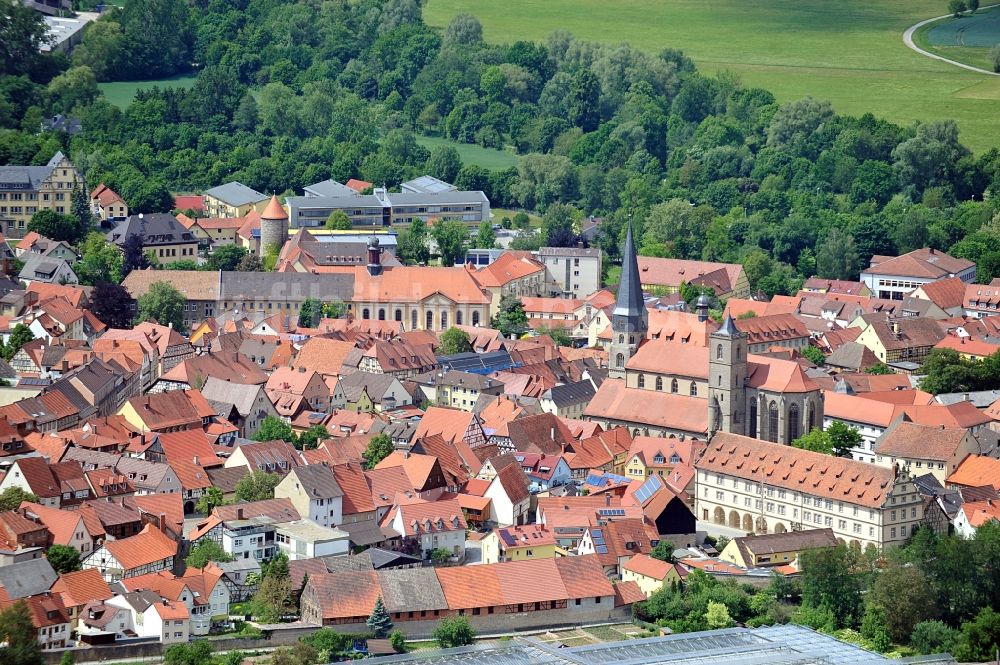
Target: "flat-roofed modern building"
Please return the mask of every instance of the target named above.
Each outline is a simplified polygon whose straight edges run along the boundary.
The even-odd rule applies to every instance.
[[[356,227],[386,227],[420,218],[425,221],[453,219],[477,225],[482,221],[490,219],[490,202],[482,191],[405,192],[391,193],[384,188],[378,188],[370,195],[316,195],[310,192],[334,190],[323,183],[307,187],[307,196],[286,198],[291,228],[314,228],[324,226],[329,215],[336,210],[342,210]]]

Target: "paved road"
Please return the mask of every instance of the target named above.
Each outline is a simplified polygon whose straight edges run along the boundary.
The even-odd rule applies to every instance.
[[[941,61],[971,71],[992,76],[1000,76],[1000,73],[993,72],[988,70],[958,62],[935,54],[927,51],[917,46],[912,39],[914,32],[921,27],[929,23],[951,16],[951,14],[936,17],[922,21],[908,28],[903,34],[903,40],[905,45],[911,49],[927,57]],[[983,10],[998,6],[994,4],[979,8]]]

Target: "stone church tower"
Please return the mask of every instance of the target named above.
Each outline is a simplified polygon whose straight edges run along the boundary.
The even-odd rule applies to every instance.
[[[710,361],[709,372],[709,406],[710,434],[720,431],[744,435],[746,431],[746,417],[747,339],[746,335],[737,329],[731,316],[727,316],[721,327],[710,335],[709,342]]]
[[[609,350],[609,377],[625,379],[625,366],[645,337],[648,329],[648,314],[645,305],[640,281],[631,223],[629,222],[624,250],[621,275],[616,302],[612,317],[612,338]]]

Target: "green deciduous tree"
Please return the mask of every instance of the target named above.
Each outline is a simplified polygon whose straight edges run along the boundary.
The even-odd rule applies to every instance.
[[[829,455],[833,455],[833,450],[832,443],[828,434],[818,427],[814,427],[811,431],[799,437],[792,442],[793,447]]]
[[[77,549],[69,546],[57,544],[53,544],[45,551],[46,558],[54,570],[59,574],[80,570],[80,554]]]
[[[425,264],[429,261],[430,255],[428,244],[428,233],[426,224],[421,218],[414,218],[408,227],[399,234],[397,248],[399,258],[405,262],[412,264]]]
[[[301,304],[297,321],[297,326],[305,328],[313,328],[317,326],[322,316],[323,305],[318,299],[312,298],[305,298]]]
[[[12,486],[0,493],[0,511],[14,511],[18,509],[23,502],[38,502],[38,497],[30,492],[27,492],[20,487]]]
[[[196,511],[204,515],[210,514],[215,507],[223,505],[225,502],[222,490],[216,487],[208,487],[201,495],[196,505]]]
[[[547,247],[566,247],[573,246],[576,242],[578,237],[574,226],[582,216],[581,212],[573,206],[562,204],[554,204],[548,207],[542,219],[542,233]]]
[[[446,617],[440,621],[438,625],[433,632],[433,636],[441,648],[450,648],[468,645],[472,643],[475,636],[475,632],[467,618],[459,616],[457,617]]]
[[[325,228],[328,230],[351,230],[353,226],[351,221],[345,212],[341,210],[334,210],[328,217],[325,223]]]
[[[558,326],[541,326],[536,329],[537,334],[541,336],[544,335],[550,337],[557,346],[572,346],[572,339],[566,331],[566,329]]]
[[[51,209],[45,208],[33,214],[26,228],[29,232],[33,231],[51,239],[74,243],[80,238],[81,228],[76,219],[70,215],[60,214]]]
[[[97,86],[97,81],[93,71],[88,66],[77,66],[69,69],[52,80],[47,87],[50,107],[57,112],[69,112],[77,107],[89,104],[99,96],[100,92]]]
[[[376,638],[384,638],[393,628],[393,623],[380,595],[377,599],[374,607],[366,622],[367,627],[372,631]]]
[[[498,312],[491,322],[491,326],[499,331],[506,337],[510,337],[521,333],[526,329],[528,322],[522,301],[518,298],[514,296],[503,296],[500,301]]]
[[[472,247],[483,249],[493,249],[496,245],[496,236],[491,223],[487,220],[483,220],[478,227],[477,233],[472,242]]]
[[[851,280],[857,279],[860,268],[860,261],[857,248],[853,237],[838,228],[833,228],[821,242],[816,246],[816,267],[818,276],[825,278]]]
[[[24,344],[34,339],[34,335],[29,328],[22,323],[18,323],[13,328],[6,344],[3,344],[0,353],[5,360],[11,360],[21,348]]]
[[[3,644],[0,648],[0,661],[5,665],[41,665],[43,661],[36,629],[33,623],[31,612],[26,602],[22,598],[0,613],[0,640]]]
[[[296,436],[290,425],[279,418],[275,416],[267,416],[262,420],[257,432],[254,433],[253,439],[257,441],[269,441],[280,440],[292,443],[296,441]]]
[[[239,480],[235,488],[235,494],[238,500],[246,502],[254,502],[274,498],[274,489],[280,480],[279,475],[260,471],[253,471]]]
[[[472,347],[469,334],[459,328],[451,327],[440,335],[440,344],[438,348],[438,354],[446,356],[461,353],[466,353],[472,351]]]
[[[465,224],[459,220],[447,219],[436,222],[431,229],[431,233],[437,244],[442,266],[452,266],[464,260],[469,233]]]
[[[117,284],[122,281],[123,253],[115,244],[107,242],[103,234],[92,231],[78,247],[82,259],[73,266],[81,284],[95,285],[99,282],[112,282]]]
[[[398,629],[391,631],[389,636],[390,642],[394,650],[398,653],[404,653],[406,650],[406,639],[404,633]]]
[[[258,591],[249,603],[249,609],[252,615],[259,621],[263,623],[273,623],[285,616],[294,613],[296,609],[289,575],[287,555],[279,554],[262,569],[263,578]]]
[[[856,556],[846,545],[840,545],[834,548],[824,548],[802,552],[799,556],[801,575],[803,605],[813,608],[825,608],[831,612],[838,627],[850,627],[856,625],[861,613],[861,581],[859,575],[855,572]]]
[[[956,641],[953,655],[960,662],[984,662],[994,659],[1000,642],[1000,614],[989,607],[984,607],[975,618],[962,624],[960,633]]]
[[[264,271],[264,265],[259,255],[247,253],[240,261],[235,268],[236,271],[245,272],[260,272]]]
[[[871,591],[868,596],[866,613],[874,606],[881,608],[883,615],[881,620],[884,628],[891,640],[898,643],[906,643],[917,623],[935,618],[935,599],[933,591],[925,575],[921,569],[896,560],[890,560],[876,577]]]
[[[232,271],[236,270],[240,263],[249,253],[247,249],[238,245],[230,244],[215,248],[209,256],[206,263],[208,269],[213,270]]]
[[[0,75],[17,75],[30,73],[39,58],[40,46],[49,41],[47,29],[43,14],[32,7],[22,3],[5,1],[0,4]]]
[[[735,623],[730,616],[726,605],[722,603],[709,601],[707,607],[704,617],[706,625],[711,629],[729,628]]]
[[[954,17],[959,17],[967,8],[965,0],[949,0],[948,5],[948,11],[953,14]]]
[[[369,442],[363,454],[363,466],[367,469],[372,469],[393,452],[394,448],[393,444],[389,436],[383,433],[374,436]]]
[[[454,181],[462,167],[462,161],[458,152],[454,147],[448,146],[441,146],[434,149],[431,153],[427,161],[425,169],[427,173],[446,182],[452,183]]]
[[[652,558],[669,563],[673,563],[675,561],[674,554],[675,547],[673,542],[668,540],[660,540],[655,547],[651,550],[650,555]]]
[[[194,546],[185,560],[186,566],[194,568],[204,568],[208,562],[227,562],[233,560],[232,556],[227,553],[218,543],[210,539],[202,539],[199,543]]]
[[[810,345],[800,350],[801,355],[817,366],[822,367],[825,363],[825,356],[819,348]]]
[[[317,447],[319,442],[330,437],[329,430],[323,424],[317,424],[312,426],[300,435],[295,443],[297,448],[303,450],[313,449]]]
[[[835,421],[826,428],[825,433],[828,437],[832,448],[832,454],[843,457],[850,457],[850,450],[860,447],[863,439],[858,429],[841,421]]]
[[[139,321],[155,321],[162,325],[171,325],[177,330],[184,330],[183,312],[186,301],[184,295],[168,282],[154,282],[150,286],[148,291],[137,299]]]

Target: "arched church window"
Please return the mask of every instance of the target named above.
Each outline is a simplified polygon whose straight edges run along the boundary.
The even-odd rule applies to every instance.
[[[788,415],[789,420],[788,435],[788,444],[800,437],[800,410],[798,404],[794,403],[790,405]]]
[[[723,359],[723,346],[720,344],[718,344],[716,350],[716,359],[719,360]]]
[[[662,377],[657,377],[655,381],[655,388],[658,392],[663,390],[663,384]]]
[[[676,379],[672,379],[671,382],[671,393],[677,393],[678,391],[678,383]]]
[[[692,396],[697,396],[698,394],[697,385],[696,383],[692,381],[690,385],[689,394]]]
[[[645,375],[643,374],[639,374],[638,379],[638,387],[641,388],[645,388]]]
[[[621,368],[623,368],[624,364],[624,354],[620,353],[618,353],[616,357],[616,367]]]
[[[778,426],[779,418],[777,405],[775,401],[771,401],[768,410],[768,420],[767,424],[768,428],[767,440],[774,442],[778,442]]]

